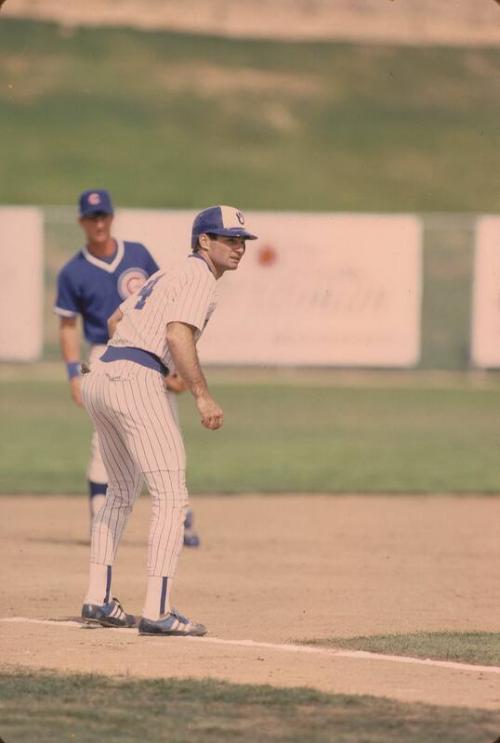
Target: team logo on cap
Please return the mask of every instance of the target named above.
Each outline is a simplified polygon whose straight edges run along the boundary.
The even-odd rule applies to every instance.
[[[240,224],[243,225],[245,224],[245,220],[244,216],[242,212],[238,210],[235,213],[237,219]]]
[[[94,206],[99,204],[101,200],[99,194],[97,193],[91,193],[90,195],[89,193],[87,200],[89,204]]]
[[[131,268],[124,271],[120,276],[117,283],[118,291],[123,300],[125,299],[142,287],[145,283],[148,277],[147,273],[142,268]]]

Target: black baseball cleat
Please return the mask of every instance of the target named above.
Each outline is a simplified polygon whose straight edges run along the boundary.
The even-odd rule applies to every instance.
[[[113,598],[112,600],[102,605],[88,604],[83,604],[81,616],[83,620],[89,624],[98,624],[104,627],[110,627],[129,628],[137,626],[137,618],[133,615],[126,613],[121,604],[117,598]]]
[[[201,624],[193,622],[182,615],[176,609],[172,608],[166,615],[158,620],[152,620],[142,617],[137,628],[140,635],[175,636],[202,636],[206,634],[207,630],[205,626]]]

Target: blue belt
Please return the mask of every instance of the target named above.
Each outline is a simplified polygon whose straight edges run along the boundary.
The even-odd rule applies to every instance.
[[[122,347],[108,346],[105,352],[99,359],[104,362],[109,362],[117,360],[130,360],[143,366],[157,371],[166,376],[170,373],[168,369],[163,363],[155,354],[138,348],[130,347]]]

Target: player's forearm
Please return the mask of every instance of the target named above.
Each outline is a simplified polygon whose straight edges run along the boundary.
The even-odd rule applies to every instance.
[[[207,383],[200,365],[192,330],[190,326],[182,323],[170,323],[167,327],[167,340],[172,357],[177,371],[183,379],[188,388],[195,398],[202,397],[209,394]]]
[[[65,362],[70,363],[79,361],[80,357],[80,338],[75,319],[72,323],[66,322],[61,322],[59,333],[59,337],[61,353]]]
[[[80,365],[79,361],[80,355],[80,337],[76,318],[61,318],[59,333],[60,344],[63,357],[66,363],[66,369],[73,399],[77,405],[81,406],[82,404],[80,385]]]

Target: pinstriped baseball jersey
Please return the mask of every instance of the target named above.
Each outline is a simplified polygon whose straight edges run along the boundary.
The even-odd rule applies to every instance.
[[[117,347],[135,347],[151,352],[161,359],[171,372],[175,370],[175,365],[166,341],[166,328],[168,323],[176,321],[188,324],[195,328],[195,342],[199,339],[217,303],[216,286],[216,279],[204,259],[193,254],[189,256],[179,269],[171,273],[159,272],[153,275],[141,289],[120,305],[123,315],[109,345]]]

